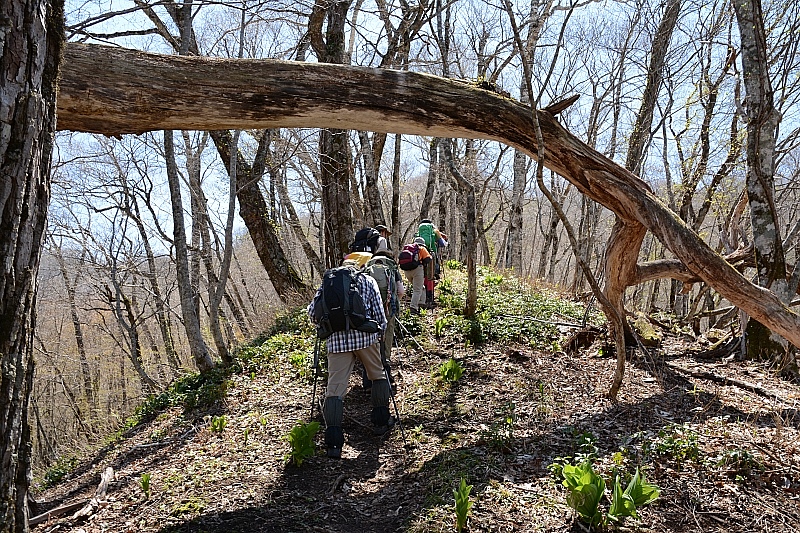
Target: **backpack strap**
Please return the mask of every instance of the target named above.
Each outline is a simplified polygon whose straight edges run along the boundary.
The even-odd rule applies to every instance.
[[[352,270],[349,270],[350,275],[346,277],[342,275],[342,289],[343,299],[342,306],[345,317],[345,332],[348,332],[351,326],[350,309],[350,296],[349,298],[350,290],[354,284],[354,277]]]

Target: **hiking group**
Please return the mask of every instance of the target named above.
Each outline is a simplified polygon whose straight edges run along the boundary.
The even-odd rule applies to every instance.
[[[412,288],[412,298],[409,306],[411,314],[419,314],[420,307],[426,307],[431,309],[435,307],[434,294],[434,288],[440,276],[440,258],[439,249],[448,247],[447,235],[442,233],[429,219],[423,219],[418,228],[417,235],[412,243],[406,244],[401,251],[398,257],[399,268],[403,270]]]
[[[342,424],[344,399],[357,358],[363,366],[363,386],[370,393],[372,430],[375,435],[385,435],[398,421],[390,414],[389,403],[393,396],[390,362],[395,327],[405,289],[399,270],[403,270],[411,286],[412,294],[409,311],[417,315],[421,305],[433,309],[434,287],[439,276],[438,249],[447,247],[447,237],[426,218],[420,224],[414,242],[404,245],[396,261],[388,239],[393,233],[384,225],[358,230],[341,265],[324,272],[322,283],[308,307],[308,313],[317,330],[318,339],[326,341],[328,378],[322,408],[325,425],[325,442],[328,457],[340,459],[344,442]],[[316,348],[314,366],[318,366]]]

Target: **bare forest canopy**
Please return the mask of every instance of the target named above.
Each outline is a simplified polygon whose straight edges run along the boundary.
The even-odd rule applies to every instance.
[[[500,141],[537,158],[536,130],[531,109],[509,98],[467,83],[414,72],[315,63],[244,59],[233,60],[151,54],[128,49],[68,43],[62,68],[58,100],[58,129],[98,133],[112,136],[166,129],[214,130],[295,127],[324,127],[447,137],[479,138]],[[610,300],[617,303],[625,288],[644,279],[647,265],[637,265],[638,251],[648,229],[680,260],[662,271],[664,277],[689,278],[686,271],[706,282],[729,301],[800,347],[800,319],[775,294],[750,282],[701,239],[635,175],[593,149],[563,128],[547,108],[536,111],[546,152],[544,165],[570,181],[585,195],[614,212],[619,219],[608,246],[606,291],[616,294]]]

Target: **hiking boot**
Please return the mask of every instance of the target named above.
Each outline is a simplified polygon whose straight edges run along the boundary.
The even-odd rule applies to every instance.
[[[344,442],[344,436],[341,427],[328,426],[325,432],[325,443],[327,448],[326,457],[338,459],[341,458],[342,449]]]
[[[327,452],[326,454],[328,458],[339,459],[341,459],[342,448],[333,446],[334,447],[329,447],[327,448]]]
[[[396,419],[392,416],[390,416],[385,425],[377,425],[373,426],[373,434],[377,436],[385,435],[390,432],[392,428],[396,425]]]
[[[420,313],[419,309],[415,308],[410,308],[409,311],[411,315],[419,315]]]
[[[327,426],[325,430],[325,444],[327,448],[327,457],[340,459],[344,440],[344,434],[341,426],[343,415],[343,402],[341,398],[335,397],[326,397],[323,407],[323,415]]]

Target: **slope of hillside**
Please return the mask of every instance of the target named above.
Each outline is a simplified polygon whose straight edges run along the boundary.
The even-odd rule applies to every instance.
[[[114,468],[106,492],[78,517],[74,510],[36,525],[34,531],[115,532],[455,531],[454,491],[463,477],[472,487],[468,531],[589,531],[567,504],[567,492],[552,465],[574,464],[587,457],[609,482],[615,470],[624,480],[638,468],[661,489],[660,497],[620,528],[629,531],[797,531],[800,527],[800,387],[775,377],[768,368],[749,363],[706,359],[675,336],[668,336],[662,348],[631,357],[617,403],[603,398],[614,371],[615,359],[602,354],[601,341],[570,355],[559,350],[557,323],[579,323],[584,309],[549,293],[482,270],[478,319],[468,322],[456,313],[463,298],[461,274],[452,271],[440,288],[440,307],[419,317],[402,316],[404,336],[394,354],[398,408],[403,425],[385,438],[371,436],[368,401],[355,374],[345,404],[345,446],[342,460],[326,459],[319,434],[317,454],[297,466],[287,464],[288,442],[282,439],[298,421],[309,421],[313,386],[308,363],[314,343],[300,313],[283,321],[280,334],[259,341],[241,351],[237,371],[201,386],[192,382],[148,405],[142,421],[84,462],[60,484],[37,494],[36,514],[73,502],[83,507],[97,490],[103,470]],[[440,367],[452,358],[461,363],[465,373],[453,384],[442,379]]]

